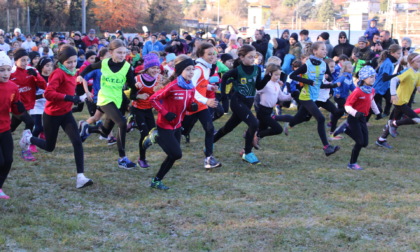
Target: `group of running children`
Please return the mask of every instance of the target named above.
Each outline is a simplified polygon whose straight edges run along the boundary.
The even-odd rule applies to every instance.
[[[34,160],[32,153],[40,148],[51,153],[55,148],[60,126],[68,136],[73,146],[77,173],[76,187],[81,188],[92,185],[93,181],[84,175],[84,161],[83,142],[94,132],[108,140],[116,123],[116,140],[119,155],[118,166],[130,170],[137,165],[126,156],[125,147],[127,128],[134,124],[127,123],[125,115],[132,99],[130,111],[140,132],[138,165],[143,168],[149,167],[146,157],[146,149],[153,143],[158,143],[167,155],[158,172],[151,182],[151,187],[164,190],[170,189],[161,182],[176,161],[182,157],[181,135],[189,137],[189,133],[198,119],[205,130],[204,167],[208,169],[220,167],[221,163],[213,156],[213,145],[242,122],[249,126],[244,135],[245,144],[241,154],[243,160],[251,164],[261,163],[252,150],[260,148],[260,140],[265,137],[280,134],[285,131],[286,136],[290,128],[308,120],[313,116],[317,121],[317,130],[326,156],[334,154],[341,147],[330,145],[329,140],[341,139],[340,134],[345,133],[355,141],[348,168],[354,170],[363,169],[356,163],[361,149],[368,145],[368,134],[367,121],[371,113],[381,116],[381,100],[374,101],[375,93],[383,94],[389,89],[394,107],[389,120],[376,144],[389,148],[393,148],[385,141],[389,133],[395,138],[398,126],[420,122],[420,118],[411,108],[410,102],[415,87],[420,92],[420,55],[414,52],[407,57],[408,67],[401,72],[395,70],[401,56],[401,47],[394,45],[382,54],[377,71],[370,66],[364,66],[358,73],[358,84],[353,83],[353,67],[346,57],[341,57],[337,65],[330,59],[325,59],[327,51],[324,42],[314,42],[310,49],[311,54],[304,63],[296,61],[286,83],[281,82],[281,60],[275,56],[267,60],[265,71],[255,64],[257,52],[253,46],[245,44],[238,51],[238,59],[234,60],[230,55],[224,54],[218,62],[215,47],[209,43],[201,43],[196,53],[198,57],[195,61],[185,54],[177,56],[170,67],[171,73],[167,78],[162,78],[159,58],[154,52],[144,56],[143,70],[137,77],[127,61],[124,41],[117,39],[111,42],[108,48],[100,52],[98,62],[93,61],[76,74],[77,53],[74,47],[62,45],[59,50],[55,70],[51,59],[43,57],[36,63],[31,61],[25,49],[17,49],[14,53],[14,65],[7,55],[0,52],[0,159],[0,199],[10,198],[1,190],[13,163],[13,144],[12,133],[22,121],[26,124],[19,143],[22,150],[22,158],[28,161]],[[74,105],[85,103],[91,102],[89,110],[91,117],[78,123],[73,116]],[[278,104],[288,105],[293,98],[299,108],[295,115],[276,115],[272,110]],[[231,115],[223,127],[216,131],[212,122],[228,110],[226,105],[218,102],[230,100]],[[325,127],[325,118],[318,107],[324,108],[331,113],[331,130],[328,138]],[[337,128],[337,122],[347,112],[348,118]],[[155,122],[153,107],[159,113]],[[337,106],[329,100],[331,93]],[[279,121],[286,122],[284,130]],[[256,117],[251,109],[254,104]]]

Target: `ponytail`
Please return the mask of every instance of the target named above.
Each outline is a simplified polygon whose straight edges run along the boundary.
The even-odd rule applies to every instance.
[[[161,84],[164,86],[165,86],[173,81],[178,77],[176,73],[175,72]]]

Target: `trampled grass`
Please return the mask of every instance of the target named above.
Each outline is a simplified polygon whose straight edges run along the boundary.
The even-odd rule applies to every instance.
[[[292,129],[288,137],[283,135],[265,138],[261,142],[262,150],[254,152],[262,160],[262,165],[252,166],[241,161],[239,153],[244,143],[242,135],[245,128],[243,124],[215,145],[215,156],[224,164],[221,168],[206,172],[203,167],[203,131],[199,122],[194,128],[190,145],[182,144],[183,157],[166,176],[165,182],[171,189],[167,192],[149,189],[150,180],[156,173],[165,156],[159,146],[152,146],[148,152],[148,159],[152,167],[148,169],[121,170],[117,166],[117,146],[109,147],[94,134],[84,143],[86,174],[96,182],[91,188],[75,189],[75,168],[72,147],[66,135],[61,131],[56,150],[52,153],[40,152],[35,154],[38,160],[32,163],[23,162],[18,156],[21,127],[15,135],[15,159],[10,176],[3,188],[13,199],[0,201],[1,220],[0,251],[78,251],[85,250],[110,251],[420,251],[420,203],[419,126],[413,125],[399,128],[400,137],[388,141],[396,148],[388,150],[375,146],[374,142],[381,132],[385,119],[379,121],[371,120],[369,146],[361,152],[359,162],[366,170],[356,172],[346,169],[353,144],[349,137],[333,143],[341,146],[339,153],[325,158],[313,119]],[[126,152],[131,159],[137,159],[139,132],[130,132],[128,136]],[[217,129],[227,120],[226,116],[215,123]],[[84,112],[75,115],[79,119],[87,116]],[[292,115],[296,111],[284,111]]]

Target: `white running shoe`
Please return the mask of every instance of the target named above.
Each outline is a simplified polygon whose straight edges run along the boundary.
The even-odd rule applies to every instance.
[[[78,174],[77,177],[76,188],[78,189],[83,188],[89,186],[93,184],[93,181],[91,179],[87,178],[82,174]]]
[[[30,130],[29,129],[22,131],[22,136],[19,142],[20,147],[25,150],[28,149],[28,148],[30,144],[30,139],[32,136],[32,134]]]

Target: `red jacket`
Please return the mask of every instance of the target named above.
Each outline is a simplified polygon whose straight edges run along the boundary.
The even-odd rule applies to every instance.
[[[14,114],[20,114],[15,103],[19,100],[20,95],[18,90],[18,86],[10,80],[7,82],[0,82],[0,88],[1,92],[0,93],[0,133],[6,132],[6,131],[10,130],[10,126],[11,122],[10,117],[10,111]]]
[[[364,93],[360,88],[356,88],[349,96],[346,101],[345,106],[350,106],[357,111],[360,112],[364,113],[365,116],[369,115],[369,112],[371,108],[372,101],[375,95],[375,91],[372,87],[372,92],[369,94]]]
[[[44,96],[47,100],[44,112],[49,115],[54,116],[58,116],[66,114],[72,110],[73,102],[65,101],[64,100],[65,95],[69,95],[74,96],[75,94],[76,80],[76,76],[72,76],[66,73],[58,68],[53,71],[49,78],[49,84],[45,90]]]
[[[186,113],[190,108],[192,102],[196,102],[194,98],[195,88],[187,89],[181,88],[178,84],[176,79],[164,88],[152,95],[149,99],[153,107],[158,111],[158,115],[157,124],[160,128],[167,129],[176,129],[181,127],[181,123]],[[169,112],[175,113],[177,115],[175,119],[171,121],[167,121],[164,116]]]
[[[95,44],[97,45],[99,44],[99,40],[96,36],[93,40],[89,40],[91,39],[87,36],[86,36],[81,40],[85,43],[86,47],[86,48]]]
[[[10,79],[12,81],[18,86],[20,95],[20,99],[24,105],[26,110],[28,111],[34,108],[36,97],[36,93],[37,87],[42,89],[46,89],[46,82],[42,76],[38,72],[36,77],[28,74],[26,69],[23,69],[16,66],[16,70],[11,74]]]

